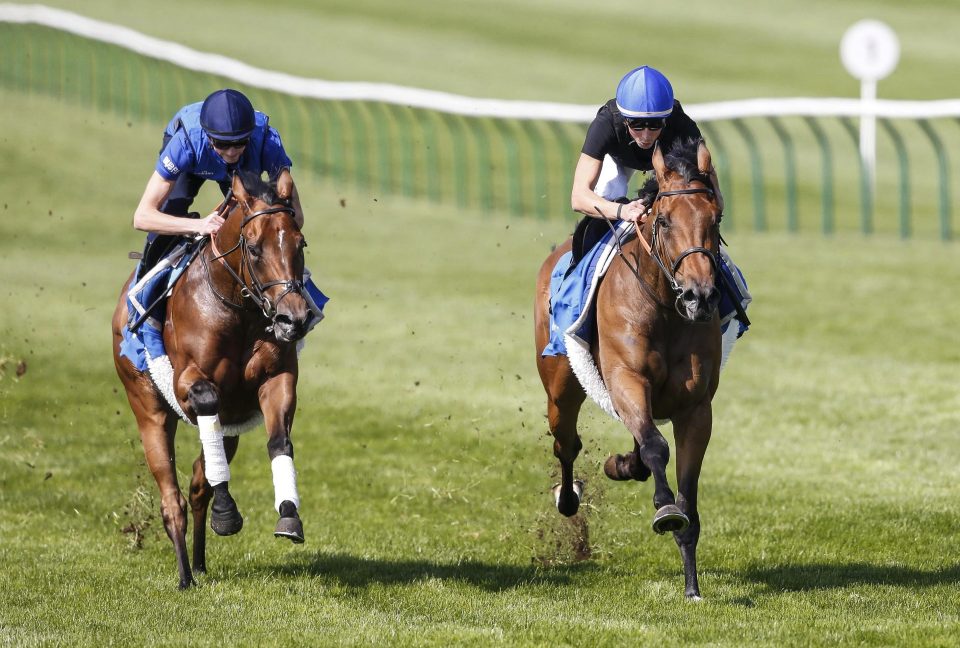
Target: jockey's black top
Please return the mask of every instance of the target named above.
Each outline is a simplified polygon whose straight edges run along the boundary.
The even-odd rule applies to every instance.
[[[638,146],[628,132],[623,117],[617,109],[615,99],[611,99],[599,109],[597,115],[589,127],[581,152],[601,162],[607,153],[621,166],[641,171],[652,171],[652,159],[653,147],[645,150]],[[702,135],[695,122],[683,112],[681,104],[675,99],[673,111],[666,119],[666,123],[658,139],[662,151],[669,151],[676,140],[689,138],[700,139]]]

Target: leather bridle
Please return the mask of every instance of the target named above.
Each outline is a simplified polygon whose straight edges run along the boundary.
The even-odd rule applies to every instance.
[[[276,206],[256,211],[245,216],[240,228],[240,233],[237,243],[227,251],[221,253],[217,248],[214,235],[209,238],[211,249],[214,254],[210,261],[219,261],[237,283],[241,286],[240,293],[243,298],[249,298],[262,312],[271,323],[266,330],[271,331],[278,315],[277,307],[282,299],[294,291],[301,295],[304,287],[301,279],[285,279],[263,282],[257,276],[250,259],[249,244],[243,232],[245,227],[256,218],[270,214],[281,213],[295,214],[295,210],[287,206]],[[207,270],[207,279],[212,290],[223,303],[237,309],[242,309],[243,305],[232,302],[217,291],[212,281],[205,257],[204,265]],[[235,270],[224,259],[238,249],[241,251],[240,274]],[[266,291],[273,286],[282,286],[283,289],[278,297],[273,301],[266,295]],[[240,275],[245,269],[249,282]],[[237,203],[245,208],[244,203]]]

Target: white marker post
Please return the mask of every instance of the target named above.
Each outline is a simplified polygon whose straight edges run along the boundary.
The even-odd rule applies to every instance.
[[[877,81],[889,75],[895,68],[899,60],[900,50],[899,42],[895,33],[887,24],[876,20],[866,19],[853,24],[845,33],[842,39],[840,49],[841,60],[849,73],[861,81],[860,153],[862,161],[867,172],[872,192],[875,186],[876,150],[876,89]]]

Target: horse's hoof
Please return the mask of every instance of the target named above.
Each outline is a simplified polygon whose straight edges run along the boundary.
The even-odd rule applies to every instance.
[[[625,457],[622,455],[612,455],[605,461],[603,469],[606,476],[610,479],[616,481],[622,481],[629,480],[633,478],[629,471],[629,469],[625,464]]]
[[[577,513],[582,498],[584,483],[582,480],[574,480],[572,485],[573,497],[569,498],[562,497],[561,491],[562,489],[562,483],[555,484],[552,489],[558,511],[565,516],[570,517]]]
[[[652,525],[653,531],[661,535],[667,532],[681,532],[689,526],[689,518],[675,505],[672,504],[661,507],[655,514]]]
[[[619,481],[634,480],[641,481],[645,481],[650,477],[651,473],[649,469],[637,458],[633,454],[627,455],[621,455],[612,455],[604,462],[604,472],[606,476],[612,480]],[[635,460],[631,465],[631,457]]]
[[[274,532],[275,537],[282,538],[287,538],[296,544],[301,544],[305,542],[303,527],[301,520],[297,517],[283,517],[279,519]]]
[[[229,536],[237,533],[243,528],[243,518],[239,512],[235,502],[226,489],[219,490],[215,487],[213,503],[211,507],[211,527],[215,533],[221,536]]]
[[[280,538],[287,538],[296,544],[301,544],[305,541],[302,523],[299,517],[296,505],[291,501],[285,500],[280,503],[279,510],[280,518],[276,526],[274,536]]]

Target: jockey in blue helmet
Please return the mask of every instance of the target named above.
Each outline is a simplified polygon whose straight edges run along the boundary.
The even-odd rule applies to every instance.
[[[661,72],[647,65],[630,70],[619,82],[615,97],[601,106],[589,127],[575,171],[571,195],[571,208],[585,215],[574,230],[569,268],[563,269],[563,281],[569,294],[580,295],[584,292],[585,270],[578,267],[579,262],[610,229],[603,219],[642,223],[651,205],[637,199],[631,200],[626,196],[630,179],[636,171],[652,171],[654,144],[659,143],[663,151],[669,151],[676,140],[703,139],[700,130],[675,98],[671,83]],[[728,327],[723,339],[724,362],[737,338],[746,329],[747,323],[743,321],[742,326]],[[581,313],[580,306],[586,300],[579,298],[566,308],[565,323],[552,322],[562,330],[565,325],[577,321]],[[739,276],[745,293],[746,286],[740,273],[721,244],[724,271]],[[710,168],[709,176],[719,208],[723,211],[723,202],[715,169]],[[551,342],[543,353],[548,356],[562,353],[551,335]]]
[[[679,101],[675,99],[671,82],[659,71],[647,65],[630,70],[619,82],[615,97],[600,107],[594,121],[590,124],[575,171],[571,197],[572,209],[589,217],[626,220],[631,222],[642,221],[649,206],[638,200],[630,201],[626,198],[629,180],[635,171],[651,171],[653,147],[658,140],[662,150],[669,150],[675,140],[691,138],[701,139],[702,135],[695,122],[685,114]],[[721,207],[722,201],[715,171],[711,171],[711,180]],[[606,226],[598,223],[598,231],[607,231]],[[587,228],[590,219],[586,219],[581,228]],[[596,212],[598,206],[603,215]]]

